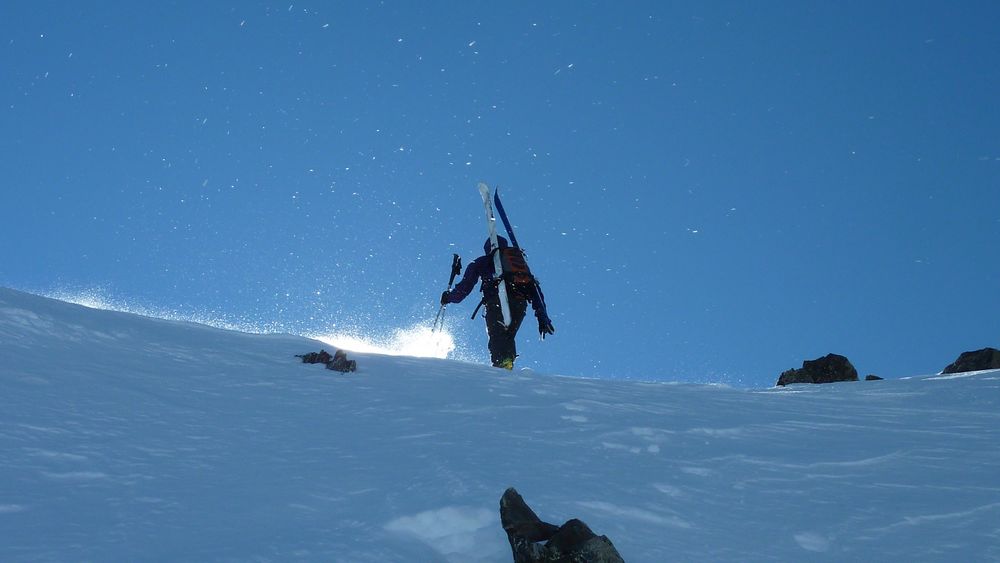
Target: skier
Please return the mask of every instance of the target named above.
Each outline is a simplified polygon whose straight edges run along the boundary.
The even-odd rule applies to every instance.
[[[511,320],[508,326],[504,326],[498,286],[502,281],[495,278],[491,243],[488,238],[484,245],[484,255],[475,259],[467,266],[462,279],[453,290],[442,292],[440,304],[461,303],[472,290],[477,280],[481,280],[480,289],[483,295],[482,299],[476,311],[485,304],[485,321],[489,339],[488,344],[493,367],[512,369],[516,355],[515,336],[526,313],[527,302],[531,302],[534,313],[537,319],[540,336],[544,339],[546,334],[554,334],[555,330],[540,299],[531,297],[539,293],[522,292],[508,284],[508,291]],[[500,249],[509,247],[508,241],[501,236],[497,236],[498,245]]]

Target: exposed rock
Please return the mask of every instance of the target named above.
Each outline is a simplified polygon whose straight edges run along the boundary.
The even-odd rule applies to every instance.
[[[302,358],[302,362],[311,364],[320,363],[326,363],[332,360],[334,357],[323,349],[319,352],[310,352],[306,354],[295,356]]]
[[[846,357],[835,354],[828,355],[814,360],[804,360],[802,368],[787,370],[781,374],[776,385],[781,386],[793,383],[828,383],[844,381],[858,381],[857,371]]]
[[[343,350],[336,350],[333,356],[321,348],[320,352],[312,352],[301,355],[296,355],[296,357],[302,358],[302,362],[311,364],[320,363],[325,364],[327,369],[343,372],[351,372],[356,371],[357,365],[355,360],[348,360],[346,354]]]
[[[541,520],[525,502],[518,492],[512,487],[505,491],[500,501],[500,510],[501,522],[511,545],[514,563],[625,563],[607,536],[597,536],[583,521],[572,519],[558,527]]]
[[[346,354],[343,350],[337,350],[334,355],[331,361],[326,362],[326,368],[332,370],[343,372],[354,372],[357,368],[356,360],[348,360]]]
[[[876,375],[870,374],[865,377],[865,381],[875,381],[882,380],[885,379]]]
[[[1000,368],[1000,350],[992,348],[986,348],[976,351],[970,351],[962,353],[957,360],[945,368],[942,373],[947,374],[975,371],[994,369]]]

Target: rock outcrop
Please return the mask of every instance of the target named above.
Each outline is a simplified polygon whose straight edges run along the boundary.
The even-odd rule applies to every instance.
[[[296,357],[302,358],[302,362],[311,364],[320,363],[325,364],[326,368],[331,370],[343,372],[354,372],[357,368],[356,360],[348,360],[344,350],[336,350],[333,356],[321,348],[320,352],[312,352],[301,355],[296,355]]]
[[[976,351],[970,351],[962,353],[956,361],[946,367],[941,373],[947,374],[994,369],[1000,368],[1000,350],[993,348],[986,348]]]
[[[846,357],[835,354],[830,354],[817,359],[804,361],[802,368],[787,370],[780,375],[776,385],[781,386],[794,383],[828,383],[846,381],[858,381],[857,371]]]

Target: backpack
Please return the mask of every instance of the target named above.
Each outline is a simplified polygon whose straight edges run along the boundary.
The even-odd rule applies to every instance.
[[[522,250],[516,247],[498,248],[502,270],[502,276],[507,285],[508,291],[512,296],[522,299],[529,299],[535,297],[534,289],[536,285],[536,281],[529,268]]]

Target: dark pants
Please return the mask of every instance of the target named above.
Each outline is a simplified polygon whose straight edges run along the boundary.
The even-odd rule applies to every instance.
[[[511,299],[509,303],[512,319],[509,327],[504,327],[502,314],[499,299],[490,299],[485,302],[485,315],[487,332],[489,337],[488,347],[490,351],[492,364],[496,367],[505,367],[512,370],[513,362],[517,355],[516,351],[515,336],[526,314],[527,301],[520,299]]]

